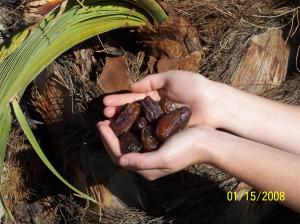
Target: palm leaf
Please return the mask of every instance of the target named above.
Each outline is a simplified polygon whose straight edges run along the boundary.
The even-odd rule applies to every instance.
[[[0,119],[0,143],[0,175],[2,172],[4,159],[5,157],[5,152],[6,146],[8,139],[9,132],[11,127],[12,119],[11,108],[9,105],[5,108],[4,113],[1,114]],[[14,219],[10,211],[5,204],[2,196],[0,192],[0,202],[5,210],[7,215],[12,222],[15,223]]]
[[[7,57],[27,38],[29,34],[29,31],[30,30],[26,29],[25,30],[21,32],[14,36],[13,37],[9,42],[5,42],[0,48],[0,61],[2,61]]]

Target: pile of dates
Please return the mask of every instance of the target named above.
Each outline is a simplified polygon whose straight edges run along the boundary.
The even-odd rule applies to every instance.
[[[117,108],[117,114],[112,118],[110,126],[119,139],[122,153],[137,152],[150,152],[158,149],[165,140],[174,134],[186,127],[191,116],[191,110],[186,107],[177,108],[175,103],[166,98],[162,98],[159,102],[155,101],[149,96],[142,100],[125,105]]]

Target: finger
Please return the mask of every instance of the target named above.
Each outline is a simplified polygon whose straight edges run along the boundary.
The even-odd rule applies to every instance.
[[[154,169],[150,170],[145,170],[135,171],[146,179],[152,181],[164,176],[168,175],[170,172],[168,170],[164,169]]]
[[[114,107],[123,105],[127,103],[131,103],[137,101],[146,97],[146,96],[150,96],[151,98],[155,100],[159,100],[160,98],[160,97],[157,91],[150,91],[152,92],[142,93],[136,93],[118,94],[106,96],[103,100],[103,102],[105,106]]]
[[[125,94],[117,94],[106,96],[103,100],[103,102],[105,106],[119,106],[123,105],[127,103],[131,103],[138,100],[142,99],[146,97],[146,93],[138,93],[140,94],[132,93],[127,93]]]
[[[153,91],[156,90],[160,89],[166,84],[167,78],[167,73],[159,73],[161,74],[156,74],[150,75],[141,80],[137,82],[132,84],[130,88],[132,92],[140,93]]]
[[[121,156],[119,160],[119,164],[125,168],[130,169],[135,171],[151,169],[157,169],[164,168],[164,163],[162,159],[164,157],[160,155],[159,151],[154,151],[156,152],[144,153],[129,153]]]
[[[106,142],[106,141],[102,135],[102,130],[100,130],[101,125],[102,125],[108,121],[101,121],[97,123],[97,127],[99,131],[100,137],[104,146],[106,151],[107,151],[108,147],[107,143]]]
[[[100,136],[103,142],[108,153],[112,158],[115,162],[116,160],[116,159],[122,155],[121,150],[118,138],[117,137],[109,126],[110,121],[105,121],[103,122],[99,122],[97,125],[100,132]]]
[[[114,116],[116,112],[116,107],[105,107],[103,112],[106,117],[110,118]]]

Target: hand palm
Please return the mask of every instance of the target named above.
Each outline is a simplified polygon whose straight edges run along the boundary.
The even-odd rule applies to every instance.
[[[201,137],[201,130],[191,125],[209,124],[208,116],[211,112],[206,109],[209,105],[211,97],[205,90],[209,87],[209,81],[203,77],[197,74],[186,72],[178,72],[174,71],[158,75],[151,75],[144,79],[136,83],[131,86],[132,93],[111,95],[104,98],[104,103],[107,107],[105,108],[104,112],[107,117],[111,117],[115,115],[116,107],[142,99],[149,95],[155,100],[159,100],[162,97],[167,97],[179,104],[189,107],[192,111],[192,115],[188,128],[173,136],[169,139],[156,151],[148,153],[131,153],[123,155],[120,148],[119,141],[109,126],[109,121],[100,122],[98,126],[104,143],[108,152],[116,164],[135,171],[149,179],[154,179],[180,170],[201,160],[203,162],[205,159],[203,155],[200,155],[199,144],[199,133]]]

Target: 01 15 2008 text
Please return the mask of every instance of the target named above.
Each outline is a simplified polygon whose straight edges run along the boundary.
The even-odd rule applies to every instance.
[[[246,192],[242,195],[241,196],[236,192],[228,191],[226,195],[226,199],[229,201],[239,201],[242,199],[246,200],[247,201],[253,201],[251,202],[258,201],[274,201],[281,202],[285,200],[285,193],[281,191],[252,191]]]

